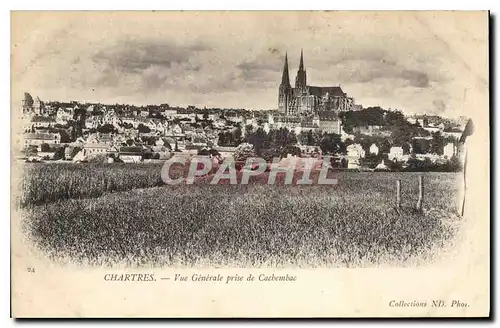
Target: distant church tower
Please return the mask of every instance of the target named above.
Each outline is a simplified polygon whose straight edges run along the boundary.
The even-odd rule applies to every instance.
[[[278,110],[283,113],[288,114],[291,109],[290,106],[292,100],[293,92],[292,88],[290,84],[287,54],[285,56],[285,61],[282,76],[282,80],[279,89],[278,106]]]
[[[300,59],[299,70],[298,70],[295,82],[295,87],[298,93],[301,94],[306,92],[307,80],[306,71],[304,68],[303,56],[303,52],[301,48],[301,54]]]

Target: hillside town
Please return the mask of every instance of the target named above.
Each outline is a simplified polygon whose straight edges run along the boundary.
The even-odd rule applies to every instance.
[[[288,115],[278,111],[267,110],[251,111],[240,109],[200,108],[191,105],[186,108],[172,107],[167,104],[146,106],[114,105],[94,103],[44,101],[25,92],[19,119],[23,127],[19,157],[28,161],[89,162],[95,161],[133,163],[165,160],[176,154],[201,154],[217,156],[221,161],[229,157],[233,158],[241,148],[251,146],[254,155],[270,158],[274,156],[322,157],[326,155],[333,156],[335,167],[347,169],[393,170],[406,168],[410,165],[449,165],[458,154],[458,142],[467,118],[452,120],[434,116],[404,116],[401,112],[372,107],[339,112],[333,111],[319,111],[312,115]]]
[[[230,159],[242,162],[247,157],[259,156],[269,161],[276,157],[330,157],[332,166],[339,169],[368,170],[440,170],[451,171],[459,169],[459,140],[467,122],[466,116],[453,119],[432,115],[404,115],[402,111],[378,107],[365,107],[345,92],[341,85],[315,86],[308,83],[302,50],[294,88],[290,82],[288,56],[285,55],[281,81],[278,90],[277,106],[270,110],[248,110],[236,108],[173,107],[168,104],[137,106],[133,105],[72,102],[44,101],[25,92],[22,102],[19,119],[23,128],[19,146],[21,158],[31,162],[49,161],[70,162],[118,162],[129,163],[163,161],[175,155],[201,155],[214,157],[220,162]]]

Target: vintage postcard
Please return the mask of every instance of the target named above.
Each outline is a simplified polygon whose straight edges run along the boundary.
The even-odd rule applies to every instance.
[[[262,317],[486,317],[490,316],[489,13],[485,11],[246,11],[15,11],[11,13],[11,111],[12,123],[11,231],[12,317],[39,317]]]

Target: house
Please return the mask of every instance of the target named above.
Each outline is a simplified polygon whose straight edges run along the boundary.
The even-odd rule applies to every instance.
[[[427,159],[429,160],[433,163],[435,163],[441,160],[442,159],[441,156],[440,156],[436,154],[415,154],[415,158],[418,160],[423,161]]]
[[[425,130],[431,133],[434,133],[443,131],[444,127],[444,125],[438,126],[435,125],[431,123],[429,124],[421,127]]]
[[[444,145],[443,153],[443,157],[448,158],[448,159],[453,157],[457,153],[456,148],[454,144],[455,143],[448,143],[445,147]]]
[[[216,120],[213,123],[214,127],[217,128],[224,128],[227,124],[227,120],[225,119],[220,118]]]
[[[156,146],[164,146],[172,150],[174,150],[175,149],[176,141],[175,139],[168,137],[166,138],[159,138],[155,143]]]
[[[398,147],[394,146],[390,148],[390,153],[389,151],[388,158],[391,160],[400,160],[403,158],[404,152],[402,147]]]
[[[121,147],[119,151],[119,158],[125,163],[137,163],[142,161],[143,148],[141,147],[133,146],[131,147]]]
[[[196,133],[195,128],[189,125],[185,124],[182,127],[183,132],[187,135],[192,135]]]
[[[341,125],[341,121],[337,114],[338,113],[336,113],[332,111],[321,111],[318,113],[319,119],[319,129],[324,132],[329,133],[341,134],[342,127]]]
[[[39,151],[36,156],[42,159],[49,160],[53,160],[55,156],[55,151],[51,151],[43,152]]]
[[[377,155],[379,154],[379,150],[378,146],[374,143],[370,146],[369,151],[369,153],[372,154]]]
[[[264,126],[263,128],[266,133],[269,133],[271,129],[270,126],[270,125],[267,121],[266,123],[265,121]]]
[[[119,126],[119,125],[121,122],[119,118],[114,114],[114,110],[113,112],[107,112],[101,119],[101,123],[102,125],[107,124],[113,125],[115,127]]]
[[[233,158],[235,153],[237,149],[237,147],[214,147],[214,150],[218,151],[221,155],[221,158]]]
[[[170,150],[167,147],[163,146],[152,146],[151,149],[153,153],[158,154],[158,159],[168,159],[171,155],[172,154]]]
[[[99,132],[98,137],[99,142],[105,144],[110,145],[114,143],[114,135],[110,133],[100,133]]]
[[[94,116],[91,116],[85,120],[85,128],[88,129],[96,129],[99,125],[100,123],[98,117]]]
[[[67,122],[73,119],[73,117],[74,109],[70,107],[71,108],[60,108],[57,110],[56,117],[56,123],[62,125],[66,125],[69,123]]]
[[[219,118],[220,116],[219,114],[211,113],[212,114],[208,114],[208,119],[212,121],[213,121]],[[243,122],[243,119],[242,120]]]
[[[132,117],[122,117],[121,120],[123,124],[126,124],[134,126],[134,125],[136,126],[138,125],[137,120],[136,118]]]
[[[196,147],[207,147],[207,140],[205,136],[201,134],[196,134],[198,135],[193,135],[192,141],[192,145]]]
[[[450,136],[456,139],[457,140],[459,140],[462,135],[463,131],[461,128],[454,127],[456,128],[450,128],[443,130],[442,134],[445,138]]]
[[[103,143],[97,142],[89,142],[84,145],[83,150],[83,155],[86,156],[97,154],[106,154],[108,153],[109,145]]]
[[[341,132],[340,134],[342,143],[343,142],[344,142],[349,139],[352,140],[354,140],[355,136],[351,134],[346,133],[341,127]]]
[[[414,124],[413,125],[418,123],[417,119],[413,117],[408,117],[407,120],[410,124]]]
[[[360,144],[352,144],[347,147],[347,149],[348,169],[359,169],[360,165],[360,159],[365,157],[365,152]]]
[[[349,156],[353,157],[364,158],[365,156],[365,152],[363,148],[360,144],[352,144],[347,147],[347,153],[349,158]]]
[[[83,146],[86,142],[84,138],[82,137],[78,137],[74,142],[70,143],[70,146],[74,147],[78,147],[82,148]]]
[[[371,136],[378,133],[382,128],[382,126],[374,125],[369,125],[367,126],[358,126],[353,128],[353,132],[366,135],[370,135]]]
[[[243,122],[244,118],[243,116],[235,112],[233,112],[229,111],[229,112],[224,113],[224,117],[226,117],[226,119],[234,123],[239,123]]]
[[[75,147],[69,146],[64,149],[64,158],[67,160],[72,160],[73,156],[72,157],[74,150],[77,148]]]
[[[274,119],[274,128],[277,129],[284,128],[290,130],[295,130],[296,127],[300,127],[302,120],[300,117],[284,116],[279,115],[281,116],[276,116]],[[258,127],[258,124],[257,119],[253,118],[246,121],[248,126],[252,121],[251,125],[253,125],[255,130],[255,127]]]
[[[52,117],[38,116],[33,116],[31,120],[31,126],[34,128],[46,128],[53,127],[56,123],[56,122]]]
[[[302,145],[298,145],[298,146],[301,151],[302,155],[310,157],[311,156],[317,155],[321,155],[321,151],[319,147],[318,146]]]
[[[172,118],[170,117],[175,117],[176,113],[177,115],[177,110],[171,109],[167,109],[163,112],[163,116],[165,117]]]
[[[179,126],[181,125],[175,124],[171,129],[171,133],[175,135],[179,135],[183,134],[183,131],[181,127]]]
[[[36,146],[43,144],[60,144],[61,136],[59,133],[25,133],[23,136],[23,143],[24,147],[28,147],[33,145]]]

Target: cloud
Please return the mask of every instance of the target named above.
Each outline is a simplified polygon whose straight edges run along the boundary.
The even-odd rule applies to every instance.
[[[304,48],[304,58],[308,81],[312,85],[341,85],[345,92],[354,97],[358,103],[419,111],[442,108],[440,101],[446,104],[445,113],[463,107],[464,89],[476,85],[475,75],[487,76],[487,67],[484,63],[487,35],[472,33],[475,39],[471,41],[471,31],[455,29],[455,16],[427,17],[438,24],[435,30],[444,36],[451,35],[446,46],[423,26],[404,14],[405,20],[400,14],[340,13],[263,14],[211,13],[186,13],[144,13],[144,18],[137,21],[137,15],[82,13],[60,17],[59,24],[47,24],[45,19],[32,20],[26,19],[15,27],[24,31],[22,35],[13,34],[12,81],[14,90],[28,91],[45,99],[113,102],[190,104],[258,108],[274,108],[277,104],[277,92],[286,50],[289,56],[290,79],[293,85],[299,62],[300,48]]]
[[[95,62],[107,64],[110,68],[121,71],[131,73],[138,73],[153,66],[170,68],[173,63],[185,64],[185,70],[199,70],[199,65],[190,64],[189,60],[194,53],[213,50],[206,43],[199,43],[183,45],[165,41],[157,41],[135,40],[124,40],[113,46],[97,51],[92,58]]]
[[[391,61],[379,60],[381,61],[356,59],[354,60],[348,59],[337,64],[336,69],[338,70],[340,79],[346,81],[353,83],[362,83],[375,82],[379,79],[387,79],[394,80],[395,86],[408,86],[418,88],[426,88],[430,86],[431,77],[424,71],[414,69],[410,69]]]
[[[446,110],[446,103],[441,99],[436,99],[432,102],[433,106],[433,108],[429,111],[433,114],[438,115],[442,113]]]
[[[274,47],[269,47],[269,48],[250,59],[245,59],[235,66],[239,70],[239,75],[244,81],[251,82],[260,82],[264,83],[269,82],[277,82],[282,71],[284,62],[284,56],[278,48]]]
[[[117,90],[121,93],[135,92],[139,91],[148,94],[167,86],[175,88],[176,84],[173,82],[180,76],[188,76],[200,71],[204,63],[199,59],[202,52],[208,52],[214,50],[209,45],[203,42],[180,44],[163,40],[150,40],[122,39],[111,45],[97,51],[90,57],[92,64],[96,69],[97,76],[88,82],[94,87],[108,87]]]

